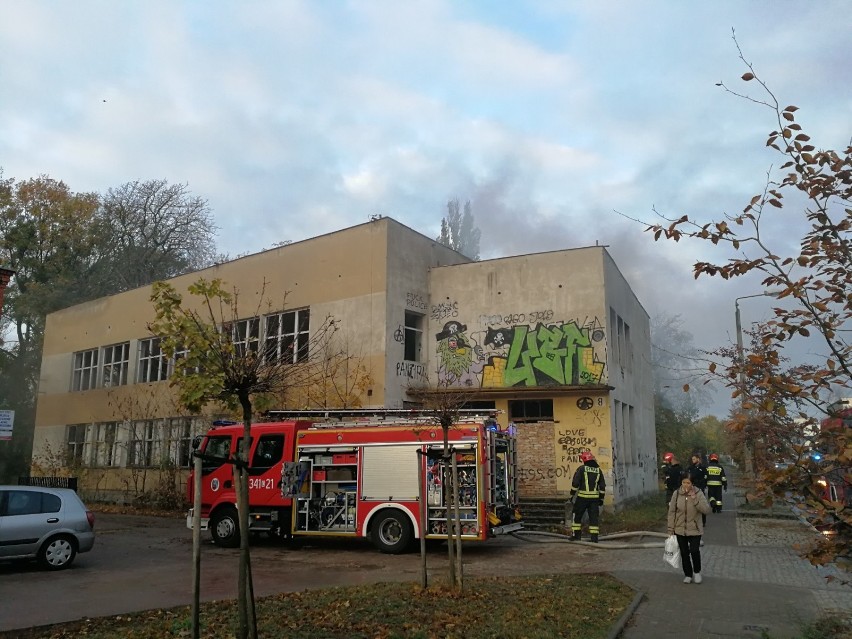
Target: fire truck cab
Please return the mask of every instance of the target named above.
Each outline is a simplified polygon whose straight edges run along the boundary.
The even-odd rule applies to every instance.
[[[468,418],[449,429],[450,455],[444,457],[443,430],[432,421],[413,419],[373,418],[350,422],[323,422],[293,419],[252,424],[248,465],[250,531],[284,537],[313,536],[366,537],[383,553],[402,553],[418,538],[446,539],[450,523],[457,520],[462,540],[482,540],[523,527],[517,507],[517,466],[514,434],[500,431],[492,419]],[[239,537],[234,462],[244,430],[240,423],[211,428],[201,442],[198,452],[202,460],[201,485],[201,528],[210,530],[214,543],[226,547],[239,546]],[[458,479],[458,504],[448,502],[442,485],[448,481],[454,460]],[[188,480],[188,497],[193,500],[194,475]],[[190,510],[186,523],[191,528],[193,514]]]

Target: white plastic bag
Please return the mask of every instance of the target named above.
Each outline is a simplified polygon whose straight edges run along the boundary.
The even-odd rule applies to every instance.
[[[681,564],[680,551],[676,535],[671,535],[665,540],[664,551],[664,560],[674,568],[679,569],[681,568]]]

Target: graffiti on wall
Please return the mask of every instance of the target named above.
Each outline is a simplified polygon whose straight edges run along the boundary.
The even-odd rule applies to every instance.
[[[409,362],[405,361],[396,363],[396,373],[397,377],[403,377],[411,381],[426,381],[427,377],[426,372],[426,367],[423,363]]]
[[[575,469],[582,464],[578,456],[583,452],[592,451],[609,484],[612,478],[611,439],[611,431],[609,425],[609,408],[607,396],[590,394],[577,397],[566,404],[559,423],[553,431],[554,458],[556,465],[567,465]],[[557,480],[557,489],[564,491],[569,490],[572,477]]]
[[[543,481],[548,479],[567,478],[570,480],[573,476],[573,471],[569,465],[563,465],[554,467],[542,467],[518,468],[518,475],[519,481],[524,482]]]
[[[406,307],[409,308],[415,309],[419,311],[425,311],[427,308],[427,303],[422,295],[410,291],[406,293]]]
[[[438,373],[439,380],[450,385],[472,387],[481,385],[479,378],[483,369],[484,356],[482,347],[474,344],[472,339],[467,333],[467,326],[454,320],[445,323],[442,331],[436,335],[439,366]]]
[[[574,320],[562,322],[552,320],[553,311],[545,309],[527,313],[480,315],[480,330],[469,331],[467,325],[455,319],[445,322],[441,331],[435,335],[438,360],[438,376],[441,381],[452,385],[475,386],[486,388],[597,384],[605,382],[605,331],[597,317],[580,323]],[[457,315],[457,302],[432,306],[432,319],[443,320]]]
[[[440,303],[432,306],[430,312],[430,317],[432,320],[439,321],[444,319],[458,316],[458,303],[455,301],[449,301],[444,303]]]
[[[598,445],[597,437],[590,435],[585,428],[578,428],[576,429],[561,429],[557,431],[557,444],[561,453],[561,461],[567,462],[580,463],[579,455],[584,452],[589,451],[593,451]]]

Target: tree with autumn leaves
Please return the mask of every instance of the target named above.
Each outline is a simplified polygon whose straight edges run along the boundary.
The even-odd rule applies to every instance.
[[[737,349],[716,350],[718,362],[710,364],[709,373],[726,382],[739,406],[730,424],[732,432],[759,444],[752,452],[757,463],[757,486],[768,494],[793,494],[808,505],[814,522],[830,532],[806,553],[814,564],[852,556],[852,506],[847,495],[852,488],[852,443],[849,424],[820,431],[815,426],[832,414],[832,399],[852,392],[852,344],[849,339],[852,300],[852,143],[842,150],[819,149],[797,121],[798,107],[783,106],[736,46],[747,69],[740,79],[757,90],[755,94],[737,91],[720,82],[723,90],[769,110],[775,125],[765,144],[783,158],[779,168],[769,170],[764,190],[751,198],[740,214],[725,214],[706,222],[687,214],[646,227],[656,240],[692,240],[712,243],[723,256],[714,261],[698,261],[693,264],[694,277],[720,277],[725,280],[757,274],[766,290],[778,291],[772,319],[757,327],[750,346],[742,357]],[[819,345],[820,361],[807,366],[789,366],[784,359],[785,347],[803,338]],[[774,225],[804,229],[797,248],[790,250],[768,244],[768,231]],[[846,502],[832,501],[820,484],[828,476],[843,477],[847,488]],[[780,471],[771,461],[781,442],[789,442],[793,465]],[[801,428],[803,437],[790,436]]]
[[[313,328],[307,343],[298,346],[275,343],[261,345],[258,340],[240,339],[240,326],[260,321],[262,305],[267,304],[272,312],[284,307],[287,294],[275,308],[266,295],[266,282],[254,296],[256,302],[248,316],[240,309],[240,291],[228,288],[222,280],[200,278],[186,289],[192,298],[187,300],[168,282],[158,281],[153,284],[151,298],[156,315],[148,330],[160,338],[163,353],[176,363],[170,383],[177,388],[180,402],[195,414],[212,402],[240,415],[243,425],[243,433],[236,459],[230,460],[234,467],[240,537],[240,556],[238,576],[238,595],[239,639],[258,638],[252,585],[249,544],[248,469],[251,426],[255,411],[262,406],[282,400],[287,394],[315,385],[323,369],[308,355],[314,351],[330,356],[326,346],[337,329],[337,323],[330,316]]]
[[[15,411],[15,431],[11,442],[0,448],[0,480],[10,481],[29,472],[39,375],[46,316],[55,311],[96,298],[111,295],[221,261],[214,248],[215,227],[208,203],[191,192],[186,184],[169,184],[166,180],[132,181],[103,193],[73,191],[65,182],[44,175],[20,181],[4,177],[0,166],[0,265],[16,272],[6,291],[0,322],[0,405]]]

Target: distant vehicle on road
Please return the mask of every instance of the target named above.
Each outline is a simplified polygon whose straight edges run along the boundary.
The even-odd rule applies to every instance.
[[[52,570],[64,569],[71,565],[78,553],[90,551],[94,544],[94,516],[72,489],[7,485],[0,487],[0,559],[36,559],[46,568]]]

